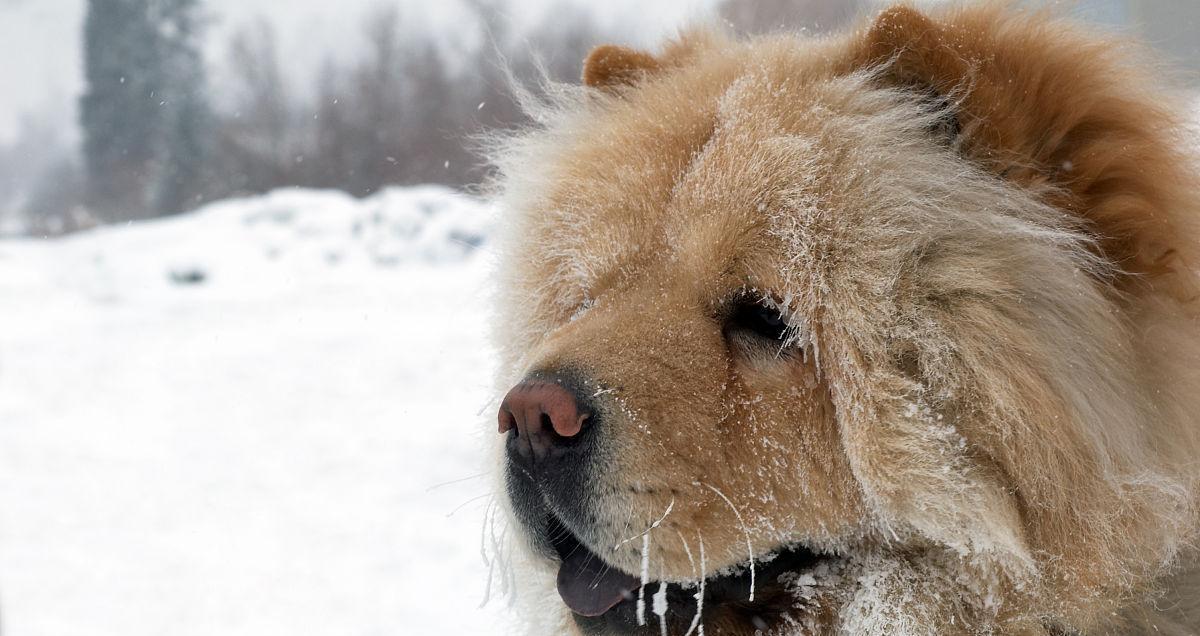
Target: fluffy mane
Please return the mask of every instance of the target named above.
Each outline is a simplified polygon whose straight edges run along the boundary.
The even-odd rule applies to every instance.
[[[791,35],[735,41],[715,30],[689,30],[654,55],[606,46],[584,70],[585,86],[546,85],[541,95],[519,92],[534,125],[493,139],[494,193],[507,215],[501,243],[496,340],[503,355],[498,386],[507,387],[549,356],[547,339],[590,309],[593,289],[636,256],[639,237],[657,231],[661,210],[731,211],[721,226],[758,229],[774,258],[773,291],[815,359],[829,420],[869,514],[856,532],[806,538],[845,559],[845,571],[860,584],[823,600],[834,632],[860,634],[991,633],[1193,633],[1200,577],[1191,569],[1200,496],[1200,167],[1195,158],[1200,143],[1182,101],[1136,46],[1048,13],[992,4],[921,12],[905,5],[889,9],[853,33],[817,40]],[[575,632],[554,591],[554,567],[514,538],[493,556],[517,568],[513,590],[530,634]],[[724,236],[712,241],[713,261],[744,248]],[[620,209],[596,218],[608,192],[626,196]],[[740,534],[731,531],[727,559],[744,558]],[[637,149],[657,159],[628,167]]]

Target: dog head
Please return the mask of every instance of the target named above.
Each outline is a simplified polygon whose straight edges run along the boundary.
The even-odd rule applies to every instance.
[[[508,211],[500,338],[508,393],[499,408],[500,466],[509,510],[529,562],[530,581],[573,630],[597,634],[683,634],[699,626],[729,634],[812,632],[901,633],[926,625],[946,630],[1087,628],[1142,588],[1172,559],[1192,522],[1194,432],[1185,430],[1186,386],[1164,369],[1195,354],[1180,334],[1196,235],[1184,219],[1192,197],[1168,109],[1145,98],[1145,79],[1097,40],[1049,18],[978,9],[928,16],[903,6],[883,13],[870,27],[839,39],[815,41],[784,37],[737,43],[705,31],[684,36],[657,55],[601,46],[584,62],[585,89],[564,92],[538,112],[541,127],[508,140],[499,162]],[[1144,320],[1162,326],[1164,351],[1145,351]]]

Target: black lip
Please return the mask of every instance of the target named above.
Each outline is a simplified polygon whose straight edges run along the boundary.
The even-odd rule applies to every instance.
[[[546,537],[561,561],[565,560],[568,555],[577,550],[588,550],[569,529],[564,526],[554,515],[548,515],[546,519]]]
[[[526,378],[558,383],[577,395],[581,409],[591,413],[592,421],[579,435],[559,442],[564,448],[563,457],[556,463],[534,464],[516,459],[520,442],[516,429],[506,432],[505,477],[507,493],[514,512],[536,550],[548,557],[555,556],[546,529],[546,515],[551,511],[579,527],[585,527],[595,519],[590,510],[592,489],[596,473],[609,457],[609,448],[605,442],[607,425],[603,409],[593,398],[594,389],[579,371],[570,369],[532,371]]]
[[[777,551],[770,560],[756,562],[755,580],[756,588],[755,601],[749,601],[751,578],[749,568],[742,568],[738,573],[710,576],[705,579],[703,611],[706,622],[720,615],[748,625],[762,624],[773,625],[795,608],[796,598],[790,589],[778,579],[784,574],[807,572],[830,557],[815,552],[803,546],[797,545]],[[660,633],[659,618],[651,612],[652,596],[660,589],[658,580],[647,583],[644,594],[646,625],[637,625],[637,597],[623,601],[601,616],[589,617],[574,615],[574,620],[586,634],[618,634],[624,636],[656,635]],[[678,584],[668,584],[666,588],[667,612],[664,617],[669,633],[684,633],[694,618],[697,605],[695,586],[686,588]],[[589,550],[563,523],[551,514],[545,518],[544,535],[560,561],[574,550]]]

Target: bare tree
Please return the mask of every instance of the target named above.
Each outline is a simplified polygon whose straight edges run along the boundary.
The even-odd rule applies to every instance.
[[[484,171],[469,148],[469,138],[481,129],[525,124],[526,117],[513,100],[506,70],[533,86],[539,78],[538,58],[553,79],[573,81],[588,50],[601,39],[583,11],[555,11],[555,18],[516,39],[498,3],[472,0],[478,26],[493,42],[468,53],[469,58],[458,65],[449,65],[437,40],[406,22],[394,5],[379,5],[364,21],[363,32],[367,45],[364,55],[349,65],[328,58],[316,74],[314,96],[308,100],[288,91],[279,71],[274,34],[264,22],[237,34],[230,45],[232,106],[221,115],[220,162],[227,192],[261,191],[285,185],[339,188],[361,197],[390,184],[440,183],[459,187],[479,181]]]
[[[17,136],[11,141],[0,146],[0,233],[23,232],[42,234],[56,234],[92,225],[94,221],[82,210],[85,191],[85,176],[78,150],[65,136],[63,122],[69,120],[69,115],[63,111],[60,104],[53,104],[20,117]]]
[[[354,181],[356,167],[354,131],[353,110],[345,106],[351,94],[343,70],[329,57],[321,65],[317,80],[316,103],[311,137],[312,159],[308,163],[307,184],[327,188],[346,187]]]
[[[259,20],[250,27],[234,34],[229,47],[230,84],[227,88],[231,96],[231,108],[221,118],[218,153],[221,157],[218,168],[226,193],[264,190],[290,184],[291,166],[299,145],[293,98],[288,92],[280,70],[275,33],[267,22]]]

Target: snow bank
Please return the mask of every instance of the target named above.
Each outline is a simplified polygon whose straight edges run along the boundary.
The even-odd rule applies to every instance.
[[[490,485],[478,476],[481,439],[491,429],[491,355],[484,337],[489,210],[477,201],[437,188],[393,189],[360,201],[336,193],[292,190],[214,204],[178,218],[99,229],[55,240],[0,240],[0,498],[0,604],[6,636],[73,635],[486,634],[499,632],[496,608],[479,609],[486,576],[477,547]]]
[[[70,262],[81,276],[98,276],[97,285],[115,282],[150,290],[168,284],[209,282],[208,278],[219,279],[221,285],[254,287],[287,281],[298,275],[338,279],[346,268],[371,268],[460,262],[483,244],[491,218],[484,204],[440,187],[428,186],[409,189],[393,188],[361,201],[340,192],[287,189],[260,196],[216,202],[184,216],[123,225],[103,227],[62,239],[89,258],[89,263]]]

